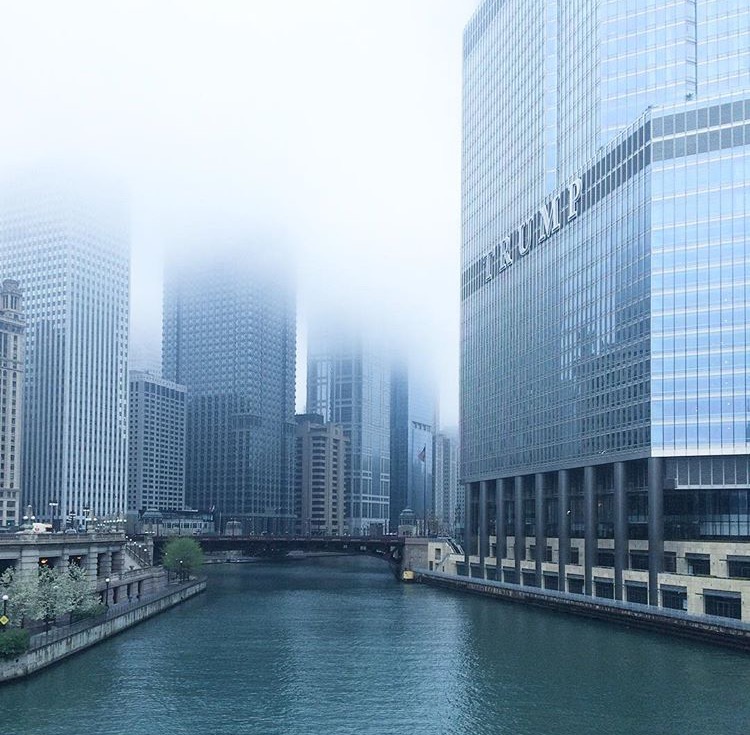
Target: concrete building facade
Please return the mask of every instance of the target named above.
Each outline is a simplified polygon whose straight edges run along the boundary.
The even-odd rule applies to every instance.
[[[523,585],[750,620],[750,408],[748,401],[750,302],[750,209],[750,10],[746,3],[708,0],[558,3],[552,0],[484,0],[469,23],[464,34],[462,312],[461,359],[461,475],[467,490],[467,562],[464,570]]]
[[[296,418],[295,493],[299,510],[300,530],[303,535],[339,536],[344,533],[346,442],[343,426],[324,422],[323,417],[315,414],[300,414]]]
[[[64,179],[55,172],[6,182],[0,196],[0,257],[5,273],[21,284],[27,325],[24,380],[23,503],[32,507],[37,519],[81,525],[86,517],[109,518],[124,516],[127,493],[127,365],[129,326],[129,224],[122,196],[105,181]]]
[[[184,510],[185,500],[186,387],[144,372],[130,371],[129,422],[128,511],[169,510]]]
[[[23,383],[24,375],[25,325],[23,310],[23,300],[18,281],[3,280],[0,290],[0,527],[18,527],[20,519],[22,478]]]

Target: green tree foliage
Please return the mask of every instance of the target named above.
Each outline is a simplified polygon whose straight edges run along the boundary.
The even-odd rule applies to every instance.
[[[165,547],[162,562],[165,569],[177,572],[184,576],[189,575],[199,570],[203,563],[203,552],[201,546],[195,539],[187,537],[176,537],[169,540]]]
[[[5,658],[13,658],[23,653],[28,649],[30,637],[29,631],[17,628],[0,632],[0,659]]]

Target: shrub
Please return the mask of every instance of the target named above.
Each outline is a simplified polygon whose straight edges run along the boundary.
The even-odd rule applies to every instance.
[[[0,658],[14,658],[28,650],[30,638],[29,630],[17,628],[12,628],[0,631]]]

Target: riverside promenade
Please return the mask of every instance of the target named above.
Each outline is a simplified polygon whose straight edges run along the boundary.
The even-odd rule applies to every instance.
[[[26,677],[117,634],[206,590],[206,578],[199,578],[180,583],[169,584],[137,599],[128,599],[108,607],[105,613],[69,625],[53,626],[49,630],[32,635],[29,650],[13,659],[0,660],[0,683]]]

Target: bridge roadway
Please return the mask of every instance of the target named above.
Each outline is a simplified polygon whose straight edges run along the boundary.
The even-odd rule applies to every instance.
[[[309,536],[223,536],[198,535],[190,537],[198,541],[205,552],[239,551],[243,556],[254,557],[282,557],[293,551],[301,551],[313,553],[332,553],[352,555],[368,555],[382,559],[390,565],[395,574],[399,575],[403,561],[405,541],[403,537],[389,536],[378,537],[372,536],[361,537],[341,536],[331,537]],[[164,546],[173,536],[154,537],[154,558],[160,560]]]

